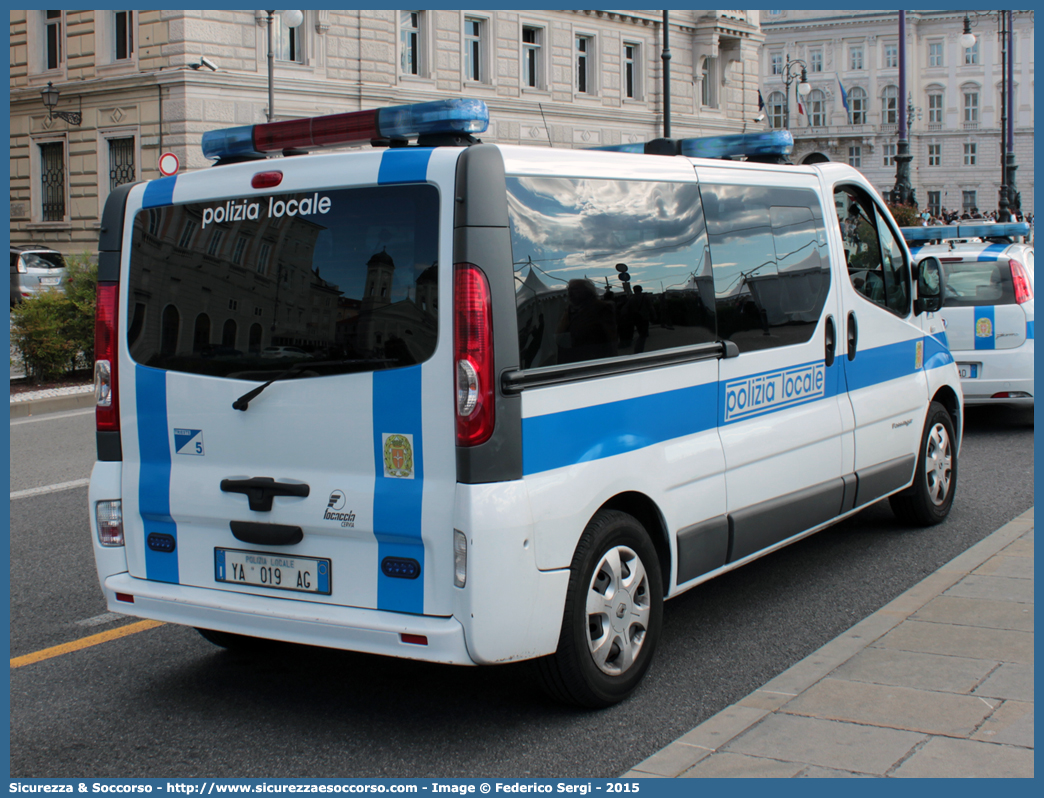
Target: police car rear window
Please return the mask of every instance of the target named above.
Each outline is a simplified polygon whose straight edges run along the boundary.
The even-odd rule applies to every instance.
[[[252,380],[267,380],[297,363],[297,378],[408,366],[429,359],[437,344],[438,272],[438,190],[427,184],[344,189],[210,201],[141,210],[134,221],[126,333],[131,355],[137,363],[169,370]]]
[[[946,288],[943,307],[954,307],[990,306],[1016,303],[1013,281],[1008,259],[976,262],[947,262],[943,259],[942,266],[946,279]]]

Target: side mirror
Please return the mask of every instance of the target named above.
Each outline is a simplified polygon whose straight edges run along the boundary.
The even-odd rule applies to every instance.
[[[936,312],[941,309],[945,290],[945,280],[939,260],[934,257],[930,256],[923,259],[917,266],[917,290],[918,297],[914,304],[915,315],[919,315],[924,312]]]

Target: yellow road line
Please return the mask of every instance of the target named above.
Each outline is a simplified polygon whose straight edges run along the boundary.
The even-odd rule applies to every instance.
[[[17,668],[123,637],[163,625],[161,621],[146,620],[130,624],[39,651],[10,659],[11,668]]]

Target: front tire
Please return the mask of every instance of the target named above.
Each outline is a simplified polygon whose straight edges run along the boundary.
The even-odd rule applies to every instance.
[[[555,699],[589,708],[604,708],[625,699],[635,690],[650,666],[662,627],[663,587],[657,553],[646,531],[636,519],[625,513],[613,510],[602,510],[589,522],[574,555],[557,653],[538,661],[538,669],[545,688]]]
[[[913,484],[902,492],[890,498],[890,504],[896,516],[902,521],[919,526],[931,526],[941,523],[949,514],[957,487],[958,463],[956,452],[956,437],[951,417],[944,406],[934,401],[930,406],[924,430]]]

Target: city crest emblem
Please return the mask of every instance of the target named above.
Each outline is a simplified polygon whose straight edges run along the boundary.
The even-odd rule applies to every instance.
[[[413,445],[412,435],[394,434],[385,433],[383,446],[384,476],[389,477],[412,479],[414,474]]]
[[[975,333],[977,338],[990,338],[993,333],[993,329],[991,321],[989,318],[981,318],[976,321]]]
[[[915,343],[915,370],[919,370],[923,368],[923,359],[924,345],[922,340]]]

